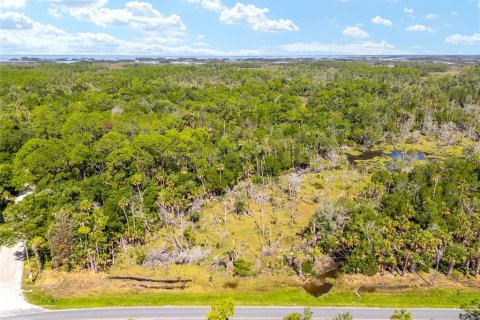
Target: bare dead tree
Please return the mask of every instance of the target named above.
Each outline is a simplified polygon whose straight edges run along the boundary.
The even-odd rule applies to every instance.
[[[266,193],[259,190],[257,190],[253,192],[252,197],[256,203],[260,206],[260,210],[261,230],[262,235],[265,235],[264,211],[264,205],[268,203],[270,199],[269,195]]]
[[[303,180],[303,177],[299,174],[295,172],[289,176],[288,183],[288,192],[291,203],[290,219],[290,223],[293,225],[295,222],[294,217],[295,219],[295,212],[294,208],[297,201],[298,196],[298,192],[300,184]]]

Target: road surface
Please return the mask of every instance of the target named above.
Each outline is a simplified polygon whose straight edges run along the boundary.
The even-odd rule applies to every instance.
[[[31,312],[40,309],[26,302],[23,296],[21,288],[23,265],[23,259],[24,247],[22,243],[18,243],[12,247],[0,247],[0,316],[10,314],[15,314],[21,312]],[[27,191],[18,196],[15,200],[15,204],[21,201],[27,196],[33,192],[31,191]]]
[[[0,247],[0,315],[13,314],[20,312],[30,312],[37,308],[29,304],[24,300],[21,288],[23,265],[23,245],[19,243],[12,248],[4,247]]]
[[[156,319],[167,320],[204,320],[209,309],[205,307],[140,307],[135,308],[82,309],[59,311],[46,311],[34,313],[9,316],[4,317],[0,316],[0,320],[108,320],[147,319],[151,320]],[[351,312],[355,320],[380,320],[388,319],[393,313],[395,309],[367,308],[327,308],[312,308],[314,315],[314,319],[330,319],[342,312]],[[304,308],[286,307],[237,307],[233,320],[280,320],[286,315],[293,312],[302,312]],[[452,320],[457,319],[461,310],[455,309],[410,309],[414,320]]]

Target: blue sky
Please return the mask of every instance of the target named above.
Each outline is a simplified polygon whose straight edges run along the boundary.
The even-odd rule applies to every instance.
[[[150,0],[142,1],[84,0],[0,0],[0,53],[5,55],[22,54],[122,55],[187,56],[273,55],[280,56],[354,54],[480,54],[480,0],[236,0]]]

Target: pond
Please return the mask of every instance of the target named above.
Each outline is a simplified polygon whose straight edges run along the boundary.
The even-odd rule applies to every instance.
[[[320,284],[316,284],[311,282],[307,282],[307,283],[303,285],[303,288],[306,292],[315,297],[319,297],[327,293],[332,289],[333,285],[327,282]]]
[[[346,154],[348,162],[351,164],[355,164],[359,161],[371,160],[377,158],[383,158],[387,157],[393,160],[403,160],[401,161],[408,160],[406,161],[413,160],[425,160],[425,153],[418,151],[413,151],[405,152],[397,150],[393,150],[392,152],[386,153],[382,150],[368,150],[357,155]]]
[[[425,153],[418,151],[407,152],[403,152],[396,150],[395,150],[390,153],[386,154],[387,157],[389,157],[394,160],[425,160]]]

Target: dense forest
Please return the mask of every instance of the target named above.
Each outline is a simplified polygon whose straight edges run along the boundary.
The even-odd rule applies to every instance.
[[[46,63],[33,66],[4,64],[0,69],[0,242],[25,241],[41,267],[45,264],[64,269],[108,269],[114,262],[115,255],[126,248],[145,244],[151,236],[166,228],[177,228],[187,243],[191,235],[183,225],[196,225],[201,218],[204,200],[221,196],[243,181],[257,186],[277,181],[284,173],[310,169],[313,158],[328,158],[347,149],[367,150],[382,142],[395,143],[421,136],[433,136],[446,145],[457,145],[463,138],[478,144],[480,137],[480,66],[451,66],[439,64],[405,62],[392,65],[357,62],[305,61],[279,65],[271,63],[209,63],[191,66],[81,63],[70,65]],[[284,264],[302,274],[308,274],[319,253],[332,257],[345,272],[371,274],[390,272],[404,273],[432,269],[449,274],[456,270],[469,275],[480,275],[480,160],[478,148],[472,147],[456,157],[440,158],[406,169],[399,165],[375,170],[367,187],[355,198],[339,198],[335,204],[320,205],[310,222],[298,230],[306,255],[299,266],[295,262]],[[246,213],[245,198],[234,198],[233,214]],[[18,204],[14,198],[29,189],[34,192]]]

